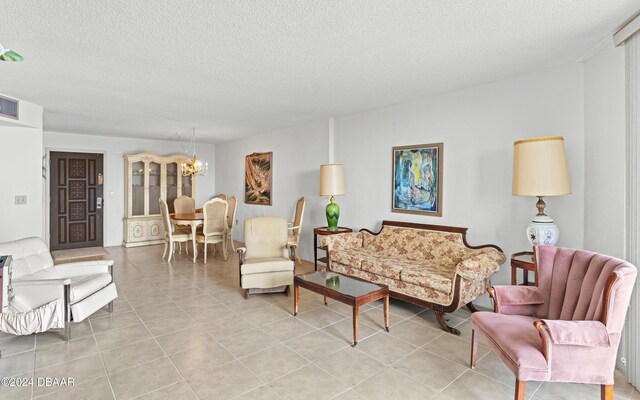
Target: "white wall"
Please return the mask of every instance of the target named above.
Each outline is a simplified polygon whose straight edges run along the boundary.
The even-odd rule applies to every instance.
[[[8,241],[31,236],[43,236],[43,229],[42,225],[43,211],[42,144],[43,140],[42,123],[42,107],[29,102],[21,101],[19,107],[20,121],[3,118],[0,122],[0,148],[3,152],[0,156],[0,209],[0,242]],[[15,205],[15,195],[27,195],[27,205]]]
[[[347,195],[336,198],[341,207],[340,224],[354,228],[377,229],[383,219],[388,219],[468,227],[470,244],[496,243],[508,254],[530,248],[525,233],[526,224],[536,213],[535,198],[511,196],[512,147],[514,140],[538,136],[561,135],[565,137],[573,195],[547,199],[547,211],[558,223],[562,232],[559,245],[582,247],[584,210],[584,139],[583,66],[578,63],[519,77],[465,89],[422,100],[337,118],[335,124],[335,162],[345,163]],[[254,151],[274,151],[274,208],[241,205],[246,211],[237,213],[240,224],[246,215],[291,215],[296,196],[303,194],[308,197],[303,243],[303,258],[312,260],[312,227],[324,225],[324,200],[318,196],[318,165],[326,161],[328,120],[319,122],[218,145],[216,149],[217,172],[216,191],[241,194],[243,189],[244,156]],[[391,150],[392,146],[444,142],[444,201],[442,218],[391,213]],[[507,262],[493,279],[493,283],[508,283],[509,267]],[[227,167],[231,175],[223,176]]]
[[[585,92],[585,215],[584,244],[586,249],[622,258],[624,254],[625,204],[625,132],[626,128],[625,113],[625,54],[624,47],[616,48],[611,44],[597,54],[586,61],[584,82]]]
[[[465,89],[423,100],[336,119],[336,161],[346,164],[347,194],[342,200],[342,224],[356,228],[378,229],[381,220],[385,219],[469,227],[468,240],[471,245],[494,243],[501,247],[507,255],[530,248],[525,233],[526,224],[536,213],[535,198],[511,196],[513,144],[515,140],[539,136],[564,135],[573,195],[546,199],[548,215],[555,219],[561,230],[559,245],[582,248],[584,207],[583,69],[579,63]],[[391,212],[391,147],[395,146],[444,142],[443,214],[441,218]],[[493,283],[508,283],[510,267],[507,261],[492,279]]]
[[[319,121],[244,139],[216,145],[216,192],[238,197],[238,205],[236,218],[239,222],[234,233],[234,240],[244,241],[244,220],[256,216],[281,216],[292,222],[295,209],[295,201],[303,195],[306,201],[302,232],[300,242],[302,259],[313,260],[313,227],[326,225],[324,207],[328,200],[319,197],[319,165],[328,162],[328,153],[329,143],[328,134],[329,128],[328,121]],[[273,151],[273,183],[272,206],[248,205],[244,203],[244,188],[245,156],[254,152],[268,152]]]
[[[141,152],[150,152],[162,155],[168,155],[183,152],[180,143],[176,141],[146,140],[142,139],[87,135],[45,131],[44,136],[44,146],[46,151],[71,151],[104,153],[104,192],[105,196],[104,215],[104,246],[121,246],[123,239],[123,220],[125,211],[124,164],[124,155]],[[200,159],[209,162],[210,170],[206,176],[196,178],[196,204],[201,205],[214,194],[215,182],[215,144],[197,144],[197,154]],[[44,224],[48,227],[48,221]]]

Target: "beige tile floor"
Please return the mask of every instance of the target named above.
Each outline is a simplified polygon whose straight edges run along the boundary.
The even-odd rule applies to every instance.
[[[194,265],[186,254],[178,254],[170,264],[161,259],[162,245],[128,249],[117,247],[107,249],[116,262],[115,277],[119,293],[112,316],[103,309],[84,322],[72,326],[72,340],[66,344],[58,331],[22,337],[0,336],[0,376],[32,379],[37,384],[39,378],[75,378],[74,387],[46,386],[0,387],[0,400],[32,399],[256,399],[404,399],[512,399],[514,378],[497,357],[486,348],[480,347],[478,367],[474,372],[467,367],[469,352],[470,314],[462,309],[448,316],[450,323],[463,331],[459,338],[442,332],[429,311],[406,303],[391,301],[391,332],[383,332],[381,303],[368,304],[361,311],[360,341],[356,348],[351,347],[351,309],[335,301],[324,307],[320,297],[301,288],[300,315],[292,317],[292,299],[279,294],[254,296],[246,301],[238,287],[237,257],[232,254],[226,263],[218,252],[206,266],[200,262]],[[599,390],[597,386],[530,382],[527,388],[527,397],[535,399],[599,399]],[[640,394],[627,384],[621,373],[617,373],[616,399],[640,399]],[[310,271],[312,265],[306,262],[297,272]]]

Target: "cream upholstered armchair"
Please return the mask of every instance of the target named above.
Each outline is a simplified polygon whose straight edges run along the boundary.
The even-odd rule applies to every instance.
[[[515,400],[524,400],[526,381],[542,381],[584,383],[601,386],[601,399],[612,400],[616,356],[627,311],[637,272],[636,267],[620,259],[586,251],[550,246],[535,246],[537,264],[537,286],[496,286],[488,290],[495,303],[495,312],[477,312],[472,314],[472,334],[471,367],[475,367],[478,342],[478,334],[487,339],[486,343],[515,375]]]
[[[115,283],[113,281],[113,260],[102,260],[68,263],[55,266],[46,244],[41,238],[33,237],[0,244],[0,255],[12,255],[10,312],[0,315],[0,330],[15,334],[25,335],[55,328],[64,328],[65,340],[70,340],[70,323],[82,321],[105,305],[110,313],[113,309],[113,300],[118,297]]]
[[[233,229],[235,226],[235,221],[237,205],[237,200],[236,196],[230,196],[227,200],[229,206],[228,210],[227,219],[228,230],[227,234],[227,238],[231,245],[234,252],[236,251],[235,245],[233,239]]]
[[[289,232],[288,237],[288,241],[289,245],[291,245],[295,252],[295,258],[298,263],[301,264],[299,245],[300,234],[303,220],[305,204],[305,199],[306,198],[302,197],[297,200],[296,205],[295,213],[293,221],[288,223],[288,228]]]
[[[245,220],[244,233],[245,246],[237,249],[239,256],[239,275],[240,285],[245,291],[245,299],[250,294],[259,293],[282,292],[289,293],[289,288],[293,283],[294,272],[293,251],[294,246],[287,243],[287,219],[276,217],[259,217]]]
[[[170,221],[167,202],[162,199],[159,200],[160,205],[161,217],[163,222],[165,241],[163,256],[163,260],[166,256],[168,261],[170,261],[175,250],[174,243],[188,242],[192,240],[192,236],[191,232],[176,230]],[[168,249],[168,255],[166,254]]]
[[[204,244],[204,262],[206,265],[207,259],[207,249],[209,244],[221,244],[223,255],[226,261],[228,257],[227,254],[226,241],[228,228],[227,223],[228,205],[227,201],[220,198],[214,198],[203,205],[204,218],[202,232],[196,235],[196,242]],[[213,253],[215,255],[215,246]]]

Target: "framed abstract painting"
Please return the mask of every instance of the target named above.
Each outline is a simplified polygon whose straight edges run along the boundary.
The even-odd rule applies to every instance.
[[[272,197],[272,151],[265,153],[254,153],[246,156],[245,161],[245,203],[259,205],[271,205]]]
[[[392,162],[392,212],[419,214],[442,217],[442,182],[443,160],[443,143],[393,147]]]

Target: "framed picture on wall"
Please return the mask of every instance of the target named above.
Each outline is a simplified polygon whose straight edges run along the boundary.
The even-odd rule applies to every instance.
[[[443,143],[393,147],[392,162],[392,212],[419,214],[442,217],[442,181],[443,159]]]
[[[254,153],[246,156],[245,161],[245,203],[259,205],[271,205],[272,193],[272,152]]]

